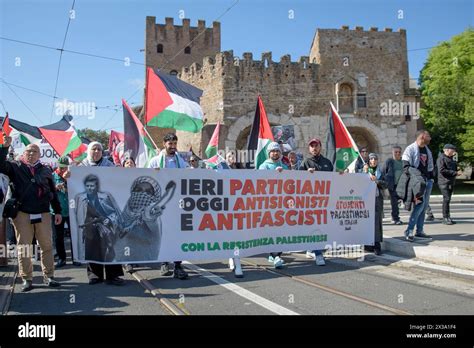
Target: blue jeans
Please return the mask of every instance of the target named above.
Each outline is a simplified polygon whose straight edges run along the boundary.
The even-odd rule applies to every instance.
[[[423,202],[417,205],[415,205],[409,219],[407,230],[405,231],[405,235],[407,235],[416,227],[416,234],[424,232],[423,231],[425,219],[425,213],[428,206],[433,184],[433,180],[427,180],[425,192],[423,198]]]

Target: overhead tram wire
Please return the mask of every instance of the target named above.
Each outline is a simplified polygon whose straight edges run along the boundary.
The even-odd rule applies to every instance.
[[[33,111],[32,109],[28,107],[28,106],[16,92],[2,79],[2,81],[10,90],[20,101],[32,114],[38,121],[39,119],[40,124],[44,123],[43,122]]]
[[[86,56],[93,58],[97,58],[107,60],[115,61],[123,63],[125,59],[121,58],[118,58],[100,55],[86,52],[82,52],[73,50],[63,49],[55,47],[39,44],[29,42],[25,41],[8,38],[0,36],[0,39],[11,42],[43,48],[48,49],[65,52],[65,53],[69,53]],[[145,66],[146,64],[134,61],[130,61],[130,64]]]
[[[7,110],[4,104],[3,100],[0,99],[0,103],[2,106],[5,113],[6,115],[7,111]]]
[[[62,49],[62,52],[69,53],[86,56],[94,58],[109,60],[123,63],[125,59],[106,56],[85,52],[76,51],[72,50]],[[1,36],[0,35],[0,39],[3,40],[17,43],[27,45],[48,49],[54,50],[61,51],[61,48],[58,48],[50,46],[28,42],[9,38]],[[372,58],[381,56],[399,54],[398,52],[387,52],[385,53],[373,54],[365,56],[360,56],[352,57],[352,60],[365,60],[369,57]],[[419,48],[411,49],[407,49],[407,52],[410,52],[428,50],[433,48],[436,46],[430,46],[428,47]],[[134,61],[129,61],[131,64],[143,66],[147,66],[146,64]],[[192,42],[197,38],[195,38],[186,45],[187,46]],[[171,62],[172,58],[167,62]],[[166,66],[162,67],[165,68]]]
[[[59,60],[57,72],[55,85],[54,94],[51,112],[50,119],[50,123],[52,120],[52,118],[55,105],[56,96],[59,78],[62,59],[63,51],[64,53],[64,48],[66,41],[69,28],[71,20],[71,12],[74,10],[75,0],[73,0],[72,6],[70,11],[67,25],[66,30],[60,51],[60,55]]]

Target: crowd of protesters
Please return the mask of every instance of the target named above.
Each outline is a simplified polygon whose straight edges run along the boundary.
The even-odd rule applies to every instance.
[[[31,144],[27,146],[21,156],[14,161],[8,151],[12,139],[4,135],[4,146],[0,148],[1,198],[14,198],[17,203],[17,213],[7,217],[11,221],[9,237],[10,243],[25,247],[18,252],[19,274],[23,280],[21,291],[30,291],[33,287],[32,279],[33,269],[30,254],[26,252],[37,242],[41,250],[41,261],[44,283],[51,288],[61,286],[54,278],[54,268],[64,267],[67,262],[65,243],[66,224],[69,228],[69,208],[67,192],[67,180],[70,176],[70,165],[97,167],[114,167],[135,168],[135,158],[126,152],[119,163],[113,163],[104,153],[103,146],[98,142],[92,142],[88,145],[86,158],[79,163],[70,163],[69,158],[60,158],[56,168],[51,168],[39,162],[39,146]],[[365,250],[380,255],[382,251],[381,244],[383,236],[383,211],[384,191],[388,193],[391,209],[391,223],[397,225],[405,224],[400,217],[400,208],[404,207],[411,212],[405,231],[405,237],[409,242],[417,238],[431,238],[426,234],[424,223],[432,215],[429,202],[435,176],[443,198],[443,224],[454,225],[449,208],[456,177],[460,175],[455,159],[456,147],[447,143],[436,162],[428,146],[431,139],[428,131],[418,131],[415,142],[403,149],[397,145],[392,146],[392,157],[380,164],[378,155],[365,147],[360,148],[354,172],[367,175],[376,185],[374,246],[365,246]],[[310,173],[334,170],[332,162],[322,155],[322,143],[315,137],[308,142],[308,155],[302,160],[295,151],[286,152],[282,143],[272,142],[266,147],[268,159],[256,169],[281,171],[302,170]],[[178,137],[170,132],[163,139],[163,148],[158,155],[149,161],[149,168],[177,168],[181,169],[216,168],[194,154],[186,162],[177,151]],[[106,197],[99,189],[96,177],[92,175],[85,184],[86,190],[76,208],[91,216],[93,211],[121,215],[111,197]],[[86,265],[90,285],[102,282],[113,285],[122,285],[124,272],[121,265],[106,265],[90,262]],[[184,279],[189,278],[180,260],[172,263],[161,263],[161,275]],[[236,161],[235,153],[230,151],[218,163],[218,169],[241,169],[246,166]],[[311,250],[306,252],[306,257],[314,259],[318,266],[325,266],[324,250]],[[87,243],[98,243],[99,233],[93,229],[96,224],[86,222]],[[268,260],[277,269],[285,266],[281,251],[268,255]],[[229,259],[230,267],[238,278],[243,276],[239,257]],[[53,236],[58,261],[54,264]],[[73,259],[71,242],[71,262],[76,266],[81,265]],[[125,269],[133,272],[133,265],[125,264]],[[104,254],[114,251],[98,250]],[[344,172],[339,174],[352,175]]]

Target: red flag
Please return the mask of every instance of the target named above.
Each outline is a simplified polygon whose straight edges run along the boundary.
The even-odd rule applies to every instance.
[[[8,113],[7,113],[3,120],[1,127],[1,130],[8,136],[9,136],[12,130],[12,129],[9,124],[9,117]]]
[[[117,146],[124,141],[124,134],[116,131],[112,130],[109,139],[109,152],[112,156],[115,164],[120,165],[121,163],[119,154],[117,150]]]
[[[13,129],[9,126],[9,119],[8,112],[5,117],[3,119],[1,126],[1,131],[7,135],[8,137]],[[4,143],[3,134],[1,134],[0,137],[0,145],[2,145],[2,147]]]

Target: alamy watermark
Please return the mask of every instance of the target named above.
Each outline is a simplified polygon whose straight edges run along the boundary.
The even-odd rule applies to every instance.
[[[67,100],[66,98],[61,101],[55,102],[55,114],[59,116],[64,116],[62,115],[68,114],[75,117],[82,116],[87,116],[88,119],[94,119],[95,117],[96,106],[95,102],[72,102]]]
[[[410,115],[414,120],[418,119],[420,115],[419,111],[420,111],[420,102],[404,102],[394,101],[390,99],[389,100],[380,104],[380,116],[405,116]]]

